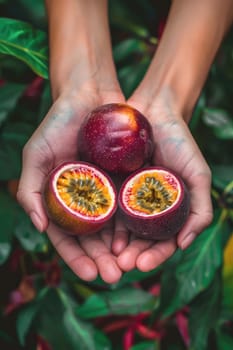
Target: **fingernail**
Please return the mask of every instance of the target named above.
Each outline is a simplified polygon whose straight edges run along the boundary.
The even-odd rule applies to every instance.
[[[33,211],[33,212],[30,213],[30,217],[33,224],[37,229],[40,232],[44,231],[43,230],[43,225],[41,220],[37,213]]]
[[[190,233],[185,237],[181,243],[180,248],[183,250],[187,248],[194,240],[196,238],[196,234],[193,232]]]
[[[108,268],[106,272],[107,272],[108,276],[105,276],[106,281],[108,281],[108,283],[117,283],[121,277],[121,272],[119,268],[116,264],[113,263],[108,265]]]

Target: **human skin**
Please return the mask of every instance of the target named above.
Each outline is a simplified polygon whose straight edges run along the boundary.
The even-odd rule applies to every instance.
[[[167,166],[179,173],[187,183],[191,194],[191,213],[187,222],[176,239],[158,243],[136,239],[128,233],[124,225],[117,217],[102,231],[96,234],[75,239],[59,229],[49,222],[42,204],[43,183],[50,170],[64,160],[74,160],[77,156],[77,133],[82,119],[89,111],[102,104],[116,102],[126,102],[118,82],[113,61],[107,15],[107,1],[103,0],[94,1],[70,0],[51,0],[46,2],[49,21],[50,45],[50,75],[52,92],[54,103],[41,124],[26,145],[23,152],[23,166],[17,198],[35,225],[41,232],[46,230],[51,241],[63,259],[80,278],[87,281],[95,279],[98,273],[106,283],[116,283],[120,278],[123,271],[128,271],[136,267],[142,271],[148,271],[156,267],[172,255],[178,246],[185,250],[195,238],[212,221],[212,210],[210,198],[210,188],[211,176],[209,168],[187,126],[194,106],[202,88],[216,52],[232,19],[232,0],[204,0],[174,0],[170,12],[165,31],[149,68],[143,80],[127,102],[138,109],[147,116],[152,125],[156,144],[154,159],[155,164]],[[193,12],[198,20],[193,21]]]
[[[155,146],[154,163],[168,167],[180,174],[187,184],[191,195],[191,210],[189,218],[177,237],[167,241],[158,243],[135,239],[128,246],[118,257],[118,264],[123,270],[127,271],[135,267],[143,271],[148,271],[156,267],[171,256],[177,248],[186,249],[198,235],[211,223],[213,214],[210,195],[211,173],[209,168],[188,128],[188,122],[190,121],[193,109],[203,86],[212,62],[226,32],[232,22],[233,16],[233,0],[220,1],[214,0],[174,0],[171,8],[163,36],[149,68],[144,78],[136,90],[127,102],[141,111],[150,121],[153,127]],[[121,236],[122,240],[127,239]]]
[[[112,57],[111,45],[107,20],[107,2],[101,0],[97,2],[89,1],[63,0],[58,1],[48,0],[47,5],[49,20],[50,44],[50,78],[54,103],[42,122],[26,145],[23,152],[23,167],[17,196],[19,201],[30,216],[32,221],[39,231],[47,231],[48,236],[60,255],[72,270],[81,278],[87,281],[95,279],[99,273],[106,283],[114,283],[120,279],[122,272],[116,262],[116,257],[112,253],[110,240],[112,233],[112,226],[99,233],[88,237],[77,239],[70,236],[49,222],[43,207],[42,201],[43,183],[49,172],[58,164],[64,161],[77,159],[77,133],[83,117],[94,108],[105,103],[116,102],[126,102],[118,83]],[[103,26],[99,27],[99,20]]]

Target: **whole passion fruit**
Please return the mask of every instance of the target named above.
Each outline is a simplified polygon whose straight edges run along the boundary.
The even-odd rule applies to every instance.
[[[190,197],[183,180],[170,170],[159,167],[149,167],[137,171],[129,176],[124,182],[121,188],[118,199],[121,212],[125,223],[129,230],[133,232],[137,236],[144,239],[164,240],[170,238],[177,234],[184,224],[189,214],[190,202]]]
[[[111,103],[98,107],[87,115],[79,130],[78,139],[78,151],[81,159],[95,164],[108,172],[120,174],[125,174],[136,170],[148,162],[152,155],[154,146],[152,130],[151,126],[146,117],[137,110],[126,104]]]
[[[85,162],[65,162],[54,169],[49,175],[45,184],[44,193],[44,204],[49,217],[57,226],[71,234],[77,235],[94,233],[101,229],[106,222],[112,217],[117,207],[117,196],[115,187],[111,179],[101,170]]]

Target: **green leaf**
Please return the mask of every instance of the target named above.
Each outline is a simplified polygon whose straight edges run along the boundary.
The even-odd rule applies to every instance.
[[[128,98],[138,85],[141,80],[143,77],[148,67],[149,63],[149,57],[144,57],[144,59],[139,62],[133,63],[135,64],[126,65],[119,69],[118,74],[119,81],[126,97]]]
[[[14,348],[14,339],[13,339],[4,331],[0,329],[0,344],[3,346]],[[4,345],[1,344],[4,343]]]
[[[222,304],[221,317],[225,320],[233,320],[233,297],[232,299],[233,293],[233,272],[223,276],[223,287]]]
[[[0,265],[1,265],[6,261],[10,254],[11,250],[11,243],[7,242],[0,242]]]
[[[103,350],[101,349],[109,350],[111,349],[111,345],[108,339],[101,331],[97,330],[90,324],[84,322],[77,318],[74,312],[75,306],[70,298],[60,289],[58,289],[59,295],[66,309],[65,313],[67,318],[67,329],[69,330],[70,334],[74,339],[74,344],[79,345],[80,349],[89,350],[89,349],[98,350]],[[89,339],[87,339],[87,332],[89,336]],[[71,330],[73,326],[73,331]]]
[[[231,115],[226,111],[227,110],[206,108],[203,117],[204,122],[213,129],[213,131],[218,138],[226,140],[232,140],[233,138],[233,121]]]
[[[13,19],[5,18],[0,18],[0,53],[10,55],[16,57],[27,64],[34,72],[44,78],[48,79],[48,52],[47,39],[46,35],[43,31],[35,29],[28,23],[21,21]]]
[[[130,57],[132,61],[132,55],[135,54],[145,54],[146,52],[146,46],[142,40],[135,38],[128,38],[115,45],[113,49],[114,60],[116,64],[121,62]]]
[[[27,214],[22,210],[19,210],[17,222],[14,231],[15,235],[18,239],[22,246],[26,251],[39,252],[46,252],[48,249],[48,243],[47,236],[43,234],[39,233],[39,231],[35,228]]]
[[[46,13],[45,8],[45,4],[44,0],[38,0],[33,2],[33,4],[31,0],[19,0],[20,4],[21,6],[22,4],[22,10],[24,11],[25,17],[29,19],[31,24],[31,22],[35,23],[41,27],[45,27],[47,23]]]
[[[217,333],[216,337],[218,349],[221,350],[228,350],[233,349],[233,337],[231,333],[231,335],[221,330],[220,332],[220,329]]]
[[[38,119],[37,117],[38,122],[41,122],[44,118],[47,113],[52,105],[52,101],[50,85],[49,82],[45,82],[44,88],[42,93],[40,105],[38,113]]]
[[[211,167],[212,173],[212,178],[214,186],[221,189],[222,190],[224,190],[227,185],[232,181],[233,167],[233,165],[217,165],[213,164]]]
[[[195,109],[192,115],[192,118],[189,124],[189,126],[192,132],[194,132],[199,124],[201,118],[203,113],[203,111],[206,105],[206,98],[204,93],[202,93],[196,104]]]
[[[49,290],[48,288],[45,288],[40,290],[36,298],[36,299],[29,303],[20,310],[17,316],[16,323],[16,329],[19,340],[21,345],[24,346],[25,344],[25,340],[28,332],[37,314],[37,313],[42,305],[43,300]]]
[[[176,291],[178,288],[178,282],[176,278],[175,271],[175,270],[178,265],[178,264],[182,259],[183,255],[183,251],[177,249],[175,253],[163,264],[163,267],[161,275],[161,286],[159,306],[158,307],[154,312],[159,315],[162,314],[162,315],[167,312],[170,313],[168,312],[170,311],[166,309],[171,306],[178,309],[179,307],[179,298],[175,299],[176,297]],[[172,286],[172,288],[169,287]]]
[[[92,282],[88,282],[88,284],[91,288],[96,287],[103,287],[111,290],[115,290],[133,283],[136,282],[143,281],[149,278],[154,277],[155,277],[157,273],[161,270],[161,265],[155,269],[148,272],[143,272],[136,269],[133,270],[128,272],[124,273],[120,281],[115,284],[110,285],[103,281],[99,275],[96,280]],[[75,283],[79,280],[82,284],[84,282],[76,276],[68,266],[62,262],[63,274],[65,277],[65,279],[71,283]]]
[[[129,287],[128,288],[124,288],[113,291],[109,291],[96,294],[89,297],[81,306],[76,309],[76,312],[78,316],[84,319],[88,319],[97,317],[101,316],[114,315],[129,315],[137,314],[141,312],[149,310],[154,303],[154,297],[150,294],[140,289]]]
[[[226,220],[222,220],[217,213],[212,224],[202,233],[198,236],[189,248],[185,250],[179,262],[171,269],[170,265],[164,272],[162,278],[161,298],[160,311],[164,316],[168,316],[178,309],[192,301],[197,295],[205,290],[213,280],[216,272],[222,263],[222,236],[229,231],[229,226]],[[168,288],[169,284],[173,288]]]
[[[34,324],[36,331],[44,337],[49,343],[53,349],[60,350],[68,349],[73,350],[97,350],[103,349],[110,350],[111,348],[106,337],[98,331],[96,334],[96,330],[92,325],[78,319],[74,312],[74,308],[77,306],[69,296],[60,289],[51,288],[44,299]]]
[[[77,346],[79,343],[80,349],[90,349],[90,350],[95,348],[93,336],[91,329],[87,324],[81,322],[80,320],[78,321],[75,315],[74,315],[69,309],[64,312],[63,320],[64,324],[64,327],[71,338],[73,345],[73,346]]]
[[[0,264],[4,263],[8,257],[11,251],[11,243],[13,235],[14,226],[16,221],[16,211],[17,207],[15,202],[12,198],[7,192],[1,191],[0,194],[0,221],[1,225],[0,244]]]
[[[221,270],[219,269],[209,287],[202,292],[191,304],[190,311],[189,323],[189,327],[191,343],[191,350],[206,350],[209,332],[216,326],[219,318],[221,301]]]
[[[118,283],[114,285],[114,289],[118,288],[131,284],[135,282],[139,282],[147,279],[154,276],[161,270],[161,266],[156,267],[158,268],[152,270],[148,272],[144,272],[140,271],[137,269],[124,273],[122,277]]]
[[[130,350],[159,350],[159,346],[157,342],[153,341],[146,341],[139,343],[130,348]]]
[[[0,127],[3,121],[5,121],[11,111],[13,111],[20,97],[25,89],[25,85],[21,84],[11,83],[5,83],[0,89]]]
[[[112,346],[110,340],[103,332],[96,329],[93,336],[95,345],[96,346],[96,350],[112,350]]]
[[[135,11],[132,11],[131,8],[127,2],[126,2],[113,1],[109,2],[109,11],[110,21],[112,25],[117,27],[121,29],[134,34],[142,38],[146,38],[150,36],[148,29],[145,26],[142,20],[142,16],[136,14]]]
[[[0,180],[6,180],[15,179],[19,178],[21,170],[22,158],[21,160],[22,155],[22,151],[23,147],[33,132],[34,128],[32,124],[20,122],[9,122],[2,130],[0,134],[0,170],[1,168],[0,176]]]

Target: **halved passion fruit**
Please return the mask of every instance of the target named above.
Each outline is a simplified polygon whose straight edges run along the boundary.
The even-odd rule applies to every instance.
[[[125,223],[129,230],[133,232],[135,235],[145,239],[150,239],[161,240],[168,239],[177,234],[184,224],[189,214],[190,203],[189,194],[183,180],[170,170],[159,167],[151,167],[139,170],[128,177],[122,185],[119,195],[119,206]]]
[[[106,222],[112,217],[117,207],[116,201],[117,196],[115,187],[111,179],[101,170],[85,162],[65,162],[53,170],[49,176],[45,185],[44,194],[44,203],[49,217],[55,224],[68,233],[77,235],[94,233],[101,229]]]

